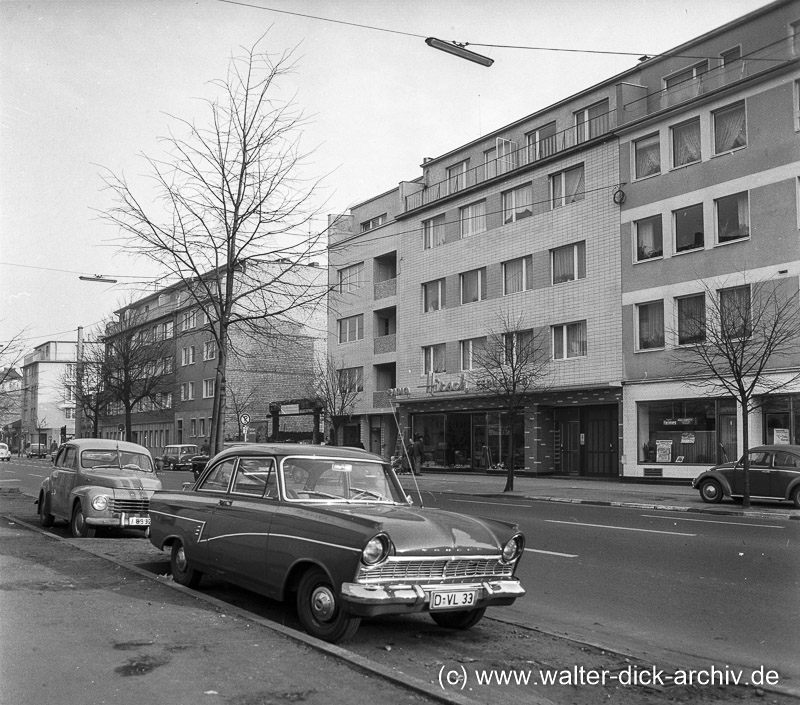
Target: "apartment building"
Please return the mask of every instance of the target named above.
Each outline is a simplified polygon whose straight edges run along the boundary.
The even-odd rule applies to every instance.
[[[773,272],[794,282],[797,275],[798,105],[796,30],[800,16],[799,3],[780,1],[524,118],[421,164],[421,175],[354,207],[331,222],[329,348],[343,374],[358,379],[363,389],[342,442],[358,438],[370,449],[388,456],[398,447],[397,437],[423,436],[427,466],[479,471],[506,462],[512,433],[517,450],[514,466],[531,474],[570,474],[597,477],[684,477],[693,474],[688,451],[674,453],[671,463],[645,471],[652,428],[695,415],[693,408],[668,409],[662,401],[697,398],[674,376],[666,340],[646,339],[658,314],[657,300],[674,302],[698,291],[698,282],[728,274]],[[550,362],[516,425],[476,383],[475,354],[504,320],[518,323],[508,342],[525,332],[547,344]],[[775,400],[777,415],[763,424],[784,427],[798,404],[791,394]],[[716,233],[724,215],[740,218],[723,235],[695,241],[694,232]],[[703,400],[725,424],[733,400]],[[696,230],[698,203],[703,209],[701,230]],[[757,221],[763,238],[754,238]]]
[[[75,379],[77,355],[77,341],[49,341],[38,346],[23,359],[22,372],[21,434],[23,444],[32,443],[46,444],[48,450],[53,443],[59,444],[63,439],[62,433],[71,438],[75,431]]]
[[[688,355],[706,331],[695,324],[725,300],[754,299],[755,287],[780,287],[797,298],[800,264],[798,185],[800,170],[800,3],[779,1],[672,50],[668,55],[642,62],[621,86],[623,123],[616,130],[620,146],[620,174],[626,197],[621,210],[621,237],[623,326],[621,338],[625,361],[624,475],[634,477],[691,478],[710,465],[739,457],[744,446],[741,413],[730,396],[705,392],[683,375],[678,354]],[[800,384],[755,399],[757,407],[749,415],[749,444],[800,442]],[[800,360],[774,358],[765,376],[790,378],[800,372]]]

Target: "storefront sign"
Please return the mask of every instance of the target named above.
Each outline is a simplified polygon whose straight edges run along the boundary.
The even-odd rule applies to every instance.
[[[464,374],[460,374],[457,381],[444,382],[437,377],[434,372],[427,375],[426,389],[426,393],[432,394],[446,392],[457,392],[462,391],[466,392],[468,389],[468,382]]]
[[[669,418],[663,419],[663,425],[666,427],[691,426],[695,424],[696,421],[694,417],[680,417],[678,418]]]
[[[387,395],[391,397],[406,396],[411,396],[411,391],[410,387],[405,387],[391,388],[387,390]]]

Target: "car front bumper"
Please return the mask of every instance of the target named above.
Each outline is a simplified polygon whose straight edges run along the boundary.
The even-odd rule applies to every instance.
[[[476,600],[468,609],[476,609],[491,606],[509,605],[526,592],[519,581],[515,579],[501,579],[462,584],[425,584],[367,585],[356,583],[343,583],[342,588],[342,599],[346,606],[347,612],[355,616],[370,617],[387,614],[401,614],[430,611],[431,593],[454,591],[476,591]]]
[[[84,516],[85,523],[92,526],[145,529],[149,528],[151,522],[148,514],[133,514],[123,513],[123,514],[112,516]]]

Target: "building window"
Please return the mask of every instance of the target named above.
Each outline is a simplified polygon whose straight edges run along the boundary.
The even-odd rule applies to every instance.
[[[585,249],[585,241],[576,243],[551,250],[552,283],[555,284],[586,278]]]
[[[551,201],[553,209],[561,207],[574,202],[584,200],[584,166],[580,165],[575,167],[559,172],[550,176]]]
[[[749,237],[749,200],[747,192],[742,192],[715,200],[717,227],[717,243],[724,243],[742,239]]]
[[[195,398],[195,382],[186,382],[181,384],[181,401],[189,401]]]
[[[729,152],[747,145],[745,103],[741,102],[717,111],[713,112],[714,144],[714,153],[719,154]]]
[[[199,433],[200,437],[205,437],[206,435],[206,422],[205,418],[200,418],[199,421]]]
[[[486,342],[486,338],[474,338],[460,341],[460,350],[461,370],[466,371],[478,369],[480,357],[485,348]]]
[[[164,339],[168,339],[173,337],[174,333],[174,321],[168,321],[162,324],[162,335]]]
[[[533,199],[532,190],[532,184],[525,184],[510,191],[504,192],[502,196],[503,222],[505,224],[511,223],[532,216],[532,203]]]
[[[661,170],[660,159],[660,135],[657,133],[634,142],[635,178],[639,179],[659,174]]]
[[[205,341],[204,348],[204,360],[214,360],[217,356],[217,345],[215,340]]]
[[[686,122],[671,128],[672,138],[672,151],[673,167],[679,167],[700,161],[701,154],[700,122],[699,117]]]
[[[360,289],[364,284],[364,263],[362,262],[338,270],[338,288],[340,293],[348,293]]]
[[[196,350],[194,345],[182,348],[182,366],[190,365],[195,363],[195,358]]]
[[[638,333],[638,350],[644,350],[664,348],[664,312],[663,301],[657,301],[637,305]]]
[[[723,451],[732,459],[736,457],[736,437],[735,423],[728,433],[717,435],[716,428],[717,413],[735,414],[736,410],[732,402],[721,400],[717,402],[703,399],[692,400],[670,399],[665,401],[637,402],[638,450],[638,462],[643,463],[666,463],[679,462],[687,464],[711,465],[718,462],[718,449],[724,445]]]
[[[435,281],[426,283],[422,285],[423,289],[423,312],[432,312],[444,309],[446,304],[445,297],[445,280],[441,279]]]
[[[577,142],[581,143],[599,136],[608,132],[609,124],[609,112],[608,101],[607,99],[574,113]]]
[[[705,340],[706,321],[705,294],[698,294],[677,299],[677,311],[678,345],[685,345],[695,344]]]
[[[173,372],[173,357],[166,357],[161,359],[161,363],[159,367],[159,372],[164,374],[168,374]]]
[[[510,365],[515,365],[519,364],[524,366],[526,363],[533,362],[533,330],[526,330],[524,331],[517,331],[510,333],[504,333],[502,337],[504,354],[504,363]]]
[[[741,46],[737,46],[720,53],[720,62],[723,67],[730,67],[732,66],[741,60]]]
[[[526,141],[528,152],[528,160],[531,162],[544,158],[556,153],[557,149],[556,136],[556,122],[552,122],[527,134]]]
[[[345,343],[363,339],[364,335],[364,317],[362,313],[358,315],[339,320],[339,343]]]
[[[190,421],[190,437],[194,438],[197,437],[197,419],[193,418]]]
[[[466,304],[483,300],[486,298],[485,293],[485,288],[486,268],[481,268],[464,273],[460,275],[461,300],[461,304]]]
[[[486,231],[486,216],[485,201],[482,201],[460,208],[460,233],[462,238],[481,233]]]
[[[678,88],[682,85],[695,79],[700,79],[704,73],[708,72],[708,61],[706,60],[695,65],[689,68],[674,74],[664,79],[664,83],[666,90]]]
[[[427,346],[422,348],[423,360],[423,369],[425,374],[436,373],[443,373],[446,371],[445,364],[445,344],[436,344],[438,345]]]
[[[720,333],[724,339],[744,338],[750,336],[751,324],[751,298],[749,285],[722,289],[719,292],[720,301],[719,302]]]
[[[566,324],[557,325],[552,327],[553,359],[567,359],[587,356],[587,325],[585,320]]]
[[[443,214],[423,222],[423,249],[431,249],[445,244],[445,216]]]
[[[483,164],[484,174],[484,180],[492,178],[497,175],[497,164],[496,157],[497,153],[496,148],[490,148],[492,149],[485,150],[483,154],[484,158]]]
[[[183,312],[182,317],[182,330],[187,331],[195,328],[197,318],[196,311],[192,310]]]
[[[454,193],[464,189],[466,186],[466,182],[468,163],[468,159],[457,164],[447,168],[448,193]]]
[[[659,258],[663,256],[663,246],[662,217],[659,213],[659,215],[640,220],[634,223],[636,238],[636,261],[639,262],[654,258]]]
[[[703,204],[698,204],[673,212],[675,236],[675,249],[677,253],[704,248]]]
[[[203,379],[203,398],[207,399],[214,397],[215,383],[215,378]]]
[[[532,289],[532,256],[527,256],[503,263],[503,294],[507,295]]]
[[[369,220],[361,223],[361,232],[367,232],[382,225],[386,223],[388,214],[384,213]]]
[[[364,388],[364,382],[363,367],[356,367],[352,368],[347,368],[338,370],[338,381],[340,392],[343,393],[362,392]]]

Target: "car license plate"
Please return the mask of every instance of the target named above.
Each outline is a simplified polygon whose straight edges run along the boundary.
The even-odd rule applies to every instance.
[[[151,522],[150,521],[150,517],[127,517],[125,523],[129,526],[149,526]]]
[[[431,591],[429,606],[431,610],[438,610],[468,608],[475,605],[477,598],[477,594],[475,590],[451,590],[447,591]]]

